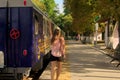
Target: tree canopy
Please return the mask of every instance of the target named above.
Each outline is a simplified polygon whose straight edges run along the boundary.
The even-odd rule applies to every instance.
[[[57,6],[54,0],[42,0],[42,1],[44,4],[46,8],[46,12],[51,19],[52,19],[53,21],[56,16],[58,12]]]
[[[88,28],[86,27],[90,27],[90,25],[92,22],[91,23],[91,19],[92,15],[91,17],[92,10],[92,8],[89,4],[88,5],[86,1],[88,0],[65,0],[64,3],[65,3],[65,7],[69,9],[71,12],[72,18],[73,16],[73,21],[72,26],[76,32],[80,33],[86,31],[84,30]]]
[[[66,8],[70,11],[73,18],[73,21],[72,28],[73,26],[76,31],[78,30],[78,32],[85,32],[90,30],[94,30],[91,28],[95,28],[92,25],[93,22],[94,24],[95,17],[96,19],[98,15],[99,17],[100,15],[101,19],[109,19],[109,18],[114,16],[114,18],[119,20],[120,18],[120,8],[119,3],[120,5],[120,0],[64,0],[64,4]]]
[[[44,3],[38,0],[31,0],[34,5],[36,5],[36,7],[44,12],[45,10],[46,12],[46,8],[44,4]]]

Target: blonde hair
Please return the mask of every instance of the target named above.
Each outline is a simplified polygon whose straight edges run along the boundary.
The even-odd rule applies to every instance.
[[[55,29],[53,33],[52,39],[51,40],[51,44],[55,41],[55,37],[59,35],[60,34],[60,30],[59,29]]]

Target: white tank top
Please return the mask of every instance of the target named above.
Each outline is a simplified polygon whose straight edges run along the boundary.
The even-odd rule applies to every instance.
[[[51,54],[56,57],[61,57],[62,55],[61,48],[61,44],[60,39],[56,39],[58,40],[55,40],[53,44],[51,46],[51,52],[52,50]]]

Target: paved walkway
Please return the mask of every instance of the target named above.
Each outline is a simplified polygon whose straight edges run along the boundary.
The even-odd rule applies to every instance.
[[[60,80],[120,80],[120,67],[116,68],[115,65],[117,64],[111,64],[108,62],[112,59],[108,57],[104,54],[100,50],[92,48],[90,45],[79,44],[81,43],[77,41],[67,41],[67,58],[63,65],[63,68],[62,73],[60,77]],[[46,69],[42,75],[40,80],[50,80],[50,64],[47,69]]]
[[[68,54],[70,54],[69,56],[70,66],[71,80],[74,80],[76,77],[76,80],[119,80],[120,78],[119,74],[117,73],[120,73],[120,72],[119,68],[117,68],[113,65],[115,64],[111,64],[108,62],[112,59],[110,58],[105,55],[100,51],[97,49],[91,48],[91,47],[87,45],[77,44],[76,42],[76,45],[74,41],[72,44],[72,41],[71,41],[68,48]],[[75,55],[76,55],[76,57],[72,57]],[[71,49],[72,47],[72,51]],[[71,53],[72,52],[74,53]]]

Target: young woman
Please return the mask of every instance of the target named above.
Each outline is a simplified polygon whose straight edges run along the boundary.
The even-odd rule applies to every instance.
[[[55,80],[58,80],[59,77],[61,72],[62,66],[62,62],[64,57],[65,59],[65,44],[64,37],[61,37],[60,30],[59,29],[55,29],[55,30],[52,36],[51,43],[51,80],[54,80],[55,75],[56,72],[56,79]]]

